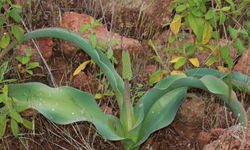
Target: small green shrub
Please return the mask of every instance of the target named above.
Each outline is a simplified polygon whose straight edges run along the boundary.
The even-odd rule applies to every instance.
[[[240,3],[230,0],[223,1],[219,0],[212,1],[200,0],[199,1],[193,0],[174,0],[171,4],[170,8],[176,12],[175,16],[173,20],[170,24],[170,29],[174,35],[169,37],[167,40],[170,43],[178,39],[180,29],[185,32],[189,28],[195,36],[195,40],[187,45],[184,45],[183,48],[175,48],[174,51],[180,53],[182,59],[178,59],[178,61],[173,62],[175,66],[173,68],[178,69],[186,63],[188,58],[193,57],[195,51],[204,50],[211,52],[211,56],[209,58],[206,63],[207,66],[210,66],[216,62],[224,62],[231,71],[234,64],[233,58],[230,54],[230,47],[234,47],[237,51],[238,55],[242,54],[244,50],[244,40],[249,39],[249,35],[247,31],[243,26],[239,26],[238,18],[242,17],[241,14],[241,10],[245,10],[250,3],[246,1]],[[226,39],[228,42],[227,46],[220,43],[220,39]],[[247,21],[244,23],[242,23],[247,25]]]
[[[19,24],[21,20],[21,15],[20,17],[21,10],[21,6],[16,4],[9,0],[1,0],[0,3],[0,8],[1,12],[0,17],[0,27],[4,27],[4,32],[3,30],[0,30],[1,36],[3,31],[3,36],[0,37],[0,53],[2,49],[7,48],[11,41],[15,39],[20,43],[22,42],[24,34],[24,30],[22,28]]]
[[[19,69],[21,73],[28,73],[29,75],[33,75],[33,69],[38,68],[36,67],[40,67],[39,62],[33,61],[31,61],[32,51],[33,50],[28,49],[26,51],[25,49],[25,54],[22,56],[16,56],[16,60],[20,63],[20,67]]]

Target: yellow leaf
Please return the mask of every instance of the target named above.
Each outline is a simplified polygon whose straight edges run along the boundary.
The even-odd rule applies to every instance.
[[[175,63],[179,61],[179,60],[185,58],[181,56],[177,57],[175,57],[169,62],[171,63]]]
[[[80,74],[80,72],[84,70],[86,68],[87,64],[88,64],[92,61],[89,60],[82,63],[82,64],[78,66],[76,70],[74,71],[73,76],[75,76],[79,74]]]
[[[200,66],[199,60],[196,58],[190,58],[189,60],[193,66],[198,67]]]
[[[178,15],[175,15],[174,19],[173,20],[170,24],[170,28],[171,30],[175,35],[179,32],[181,24],[182,16]]]
[[[217,66],[217,69],[222,72],[227,73],[229,72],[229,69],[225,67],[221,66]]]
[[[175,70],[170,73],[172,75],[176,75],[185,74],[181,71]]]
[[[104,96],[100,93],[97,93],[95,96],[95,99],[100,99]]]
[[[202,44],[204,44],[204,45],[208,43],[211,38],[213,29],[211,25],[209,24],[211,23],[205,22],[203,33],[202,38]]]

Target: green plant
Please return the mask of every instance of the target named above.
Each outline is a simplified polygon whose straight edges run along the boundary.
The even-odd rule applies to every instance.
[[[9,97],[8,94],[8,86],[6,85],[4,85],[2,89],[0,91],[0,104],[2,104],[2,106],[0,106],[0,139],[3,137],[6,130],[7,124],[10,120],[10,124],[11,130],[14,136],[17,137],[19,133],[19,124],[21,124],[25,127],[29,129],[33,129],[33,125],[32,122],[31,122],[26,119],[22,118],[20,114],[18,114],[26,109],[26,107],[19,106],[19,105],[13,102],[14,101],[13,98]]]
[[[17,124],[21,124],[25,126],[26,128],[31,129],[32,129],[32,123],[29,121],[21,117],[19,113],[26,109],[24,108],[19,106],[14,103],[12,98],[8,96],[8,86],[5,84],[10,83],[17,81],[13,79],[5,79],[4,77],[5,75],[8,71],[8,63],[7,61],[3,63],[2,63],[0,67],[0,138],[2,138],[3,137],[6,130],[7,124],[10,120],[10,124],[11,130],[14,136],[17,136],[19,132],[19,125]]]
[[[34,69],[40,66],[39,63],[40,62],[31,61],[32,53],[33,52],[29,49],[27,49],[26,51],[25,49],[25,54],[21,56],[16,56],[16,60],[20,63],[21,63],[19,67],[20,72],[22,73],[26,73],[26,71],[29,75],[33,75],[33,69]]]
[[[238,55],[241,55],[244,50],[243,40],[249,38],[249,36],[245,29],[237,26],[238,25],[237,18],[239,15],[239,11],[235,9],[240,8],[240,4],[231,0],[222,1],[220,0],[211,1],[203,0],[195,1],[197,0],[174,0],[171,4],[171,9],[174,9],[176,12],[175,16],[173,20],[170,24],[170,28],[173,34],[177,36],[181,28],[184,30],[191,28],[191,30],[194,34],[196,38],[194,43],[191,43],[191,47],[184,46],[181,50],[174,50],[179,52],[181,56],[176,60],[175,57],[173,61],[175,70],[181,67],[187,62],[187,58],[192,57],[196,49],[197,50],[206,50],[211,52],[211,56],[206,63],[207,66],[210,66],[216,62],[224,62],[230,70],[233,67],[234,63],[233,57],[230,54],[230,50],[229,46],[236,48],[238,51]],[[228,44],[224,46],[220,43],[220,39],[227,39]],[[176,39],[175,37],[169,37],[168,40],[170,42]],[[234,22],[230,22],[231,19]],[[220,34],[221,31],[224,34]]]
[[[0,27],[5,30],[0,30],[1,35],[3,34],[0,39],[0,53],[1,51],[1,50],[7,47],[14,38],[20,43],[23,39],[24,33],[23,29],[17,24],[20,23],[21,19],[20,12],[21,14],[21,6],[17,4],[14,4],[12,1],[8,0],[1,0],[0,3],[0,8],[1,12],[0,17]],[[2,33],[3,32],[5,33]]]
[[[101,44],[100,40],[99,42],[96,36],[96,32],[95,28],[97,28],[101,25],[99,21],[100,20],[95,20],[95,19],[91,17],[89,23],[82,25],[79,30],[81,34],[82,33],[86,33],[87,32],[89,34],[88,39],[93,48],[97,48],[105,52],[107,56],[112,62],[117,63],[117,61],[113,55],[113,53],[112,46],[117,44],[117,39],[113,39],[111,40],[107,38],[105,42],[104,40]]]
[[[5,79],[4,75],[5,77],[5,75],[8,71],[8,62],[6,61],[4,62],[0,65],[0,84],[2,84],[11,83],[17,81],[14,79]]]
[[[33,108],[37,110],[47,118],[52,121],[59,124],[67,124],[79,121],[87,121],[94,124],[98,132],[104,138],[108,140],[120,140],[126,149],[138,149],[141,144],[154,132],[170,124],[173,120],[187,92],[188,87],[200,88],[209,92],[217,96],[227,104],[231,108],[235,115],[239,117],[240,122],[245,128],[247,125],[247,116],[244,109],[238,100],[234,91],[229,91],[230,89],[225,82],[213,75],[195,76],[195,73],[191,76],[184,75],[173,75],[165,78],[144,94],[136,104],[132,106],[129,93],[129,81],[132,77],[128,52],[126,51],[123,52],[123,77],[125,82],[120,77],[107,57],[99,49],[95,49],[87,42],[78,35],[67,30],[56,28],[46,28],[26,33],[24,40],[26,41],[34,38],[51,37],[62,39],[74,43],[90,56],[97,64],[108,79],[116,97],[120,112],[120,118],[110,115],[105,114],[98,106],[93,96],[86,92],[83,92],[73,88],[65,86],[57,88],[52,88],[40,83],[34,83],[12,84],[8,85],[9,89],[9,96],[12,97],[16,105],[28,108]]]

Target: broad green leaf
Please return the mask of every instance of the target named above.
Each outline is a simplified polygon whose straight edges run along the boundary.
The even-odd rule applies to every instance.
[[[221,57],[223,61],[227,64],[229,68],[232,68],[234,64],[233,60],[230,54],[230,50],[228,46],[227,45],[222,47],[221,46],[220,51]]]
[[[20,114],[13,109],[11,110],[10,110],[9,114],[11,118],[15,120],[20,123],[23,123],[23,120]]]
[[[232,82],[233,86],[241,91],[246,92],[248,94],[250,94],[250,76],[248,76],[238,72],[232,72]],[[227,83],[227,81],[229,80],[225,79]]]
[[[179,32],[181,24],[182,18],[183,17],[179,15],[175,15],[174,19],[173,20],[170,24],[170,30],[175,34],[177,34]]]
[[[225,24],[224,23],[226,20],[226,14],[225,16],[224,12],[220,11],[220,14],[219,25]]]
[[[10,41],[10,37],[8,33],[4,33],[0,40],[0,48],[5,48],[9,45]]]
[[[144,113],[147,113],[152,105],[153,105],[156,100],[157,100],[165,94],[166,94],[166,90],[165,92],[164,89],[168,88],[174,81],[179,79],[183,77],[185,77],[185,75],[171,75],[173,76],[169,76],[163,79],[158,83],[153,88],[146,92],[142,98],[140,99],[136,105],[136,107],[141,108],[141,106],[144,110]]]
[[[224,61],[225,60],[229,57],[230,57],[230,50],[228,46],[226,45],[227,46],[223,46],[219,49],[220,51],[221,57]]]
[[[27,49],[25,52],[25,56],[30,58],[32,55],[32,50],[31,49]]]
[[[0,16],[0,26],[4,25],[5,21],[6,22],[4,18]],[[1,7],[0,6],[0,8],[1,8]]]
[[[16,137],[17,137],[20,131],[19,132],[19,127],[17,122],[13,119],[11,119],[10,125],[11,123],[11,128],[12,134]]]
[[[24,31],[21,27],[17,25],[13,25],[12,27],[11,25],[11,31],[12,33],[19,43],[21,43],[23,41],[24,37]]]
[[[240,55],[244,52],[244,48],[245,49],[243,44],[241,40],[240,39],[236,39],[232,44],[233,47],[237,49],[239,55],[240,53]]]
[[[235,11],[235,4],[233,0],[226,0],[227,3],[230,4],[230,5],[232,9],[232,11]]]
[[[202,17],[203,13],[199,10],[201,9],[196,9],[192,11],[192,14],[197,17]]]
[[[189,5],[193,7],[194,6],[196,5],[194,0],[190,0],[188,1],[187,1]],[[186,2],[185,0],[183,1]]]
[[[194,15],[190,14],[189,15],[188,14],[186,18],[188,22],[188,23],[192,30],[195,34],[197,38],[197,39],[200,43],[202,41],[202,37],[204,29],[205,20],[199,17],[195,17]]]
[[[86,54],[90,56],[93,61],[99,66],[102,72],[106,75],[113,90],[117,97],[117,99],[118,105],[121,110],[121,111],[125,111],[123,105],[124,107],[125,102],[124,101],[124,83],[122,79],[116,71],[113,65],[102,51],[98,49],[93,49],[93,47],[85,40],[79,35],[78,34],[73,32],[69,32],[68,30],[60,28],[44,28],[42,29],[36,30],[25,34],[24,41],[27,41],[31,39],[42,38],[48,37],[52,38],[56,38],[64,40],[71,42],[83,50]],[[126,122],[126,115],[122,114],[121,115],[121,120],[123,124]]]
[[[111,59],[113,56],[113,52],[112,48],[109,47],[107,51],[107,55],[108,59]]]
[[[176,37],[174,36],[169,36],[167,40],[167,42],[172,43],[176,40]]]
[[[192,43],[188,45],[185,50],[187,55],[189,56],[193,56],[195,52],[195,48],[194,43],[193,45]]]
[[[200,10],[204,13],[207,12],[207,8],[204,2],[201,2],[199,6]]]
[[[96,48],[97,44],[97,39],[95,34],[90,34],[89,39],[89,41],[92,47],[95,48]]]
[[[220,36],[220,33],[216,31],[214,31],[212,32],[212,36],[215,40],[219,40]]]
[[[208,20],[212,19],[215,15],[214,11],[212,9],[208,10],[208,11],[205,15],[205,19]]]
[[[104,96],[100,93],[96,93],[98,94],[95,94],[95,99],[97,100],[102,98]]]
[[[226,6],[220,9],[223,11],[225,11],[225,12],[230,10],[231,8],[228,6]]]
[[[170,92],[167,93],[155,101],[155,102],[151,107],[149,111],[145,113],[145,118],[142,123],[141,128],[139,135],[139,139],[140,139],[136,145],[136,146],[142,144],[150,135],[152,133],[156,131],[169,125],[173,121],[180,106],[186,94],[187,90],[187,88],[183,87],[185,88],[179,88]]]
[[[167,72],[166,70],[161,70],[154,72],[150,77],[148,83],[150,86],[151,86],[156,83],[160,81],[164,76]]]
[[[149,113],[152,113],[149,115],[154,115],[151,110],[154,108],[154,104],[156,104],[158,99],[167,93],[172,93],[170,92],[181,88],[185,89],[187,87],[199,88],[207,91],[217,96],[222,100],[231,108],[235,115],[239,117],[241,123],[245,126],[247,125],[247,116],[245,111],[241,104],[238,100],[235,93],[232,91],[230,96],[228,95],[229,93],[229,87],[221,80],[213,76],[207,75],[206,75],[201,78],[200,79],[191,77],[187,77],[184,75],[180,75],[176,76],[169,76],[164,79],[161,81],[153,88],[146,93],[137,104],[136,108],[140,109],[144,108],[145,116]],[[165,109],[165,112],[172,108],[171,112],[175,112],[177,111],[179,107],[175,106],[177,107],[170,107],[169,109]],[[140,135],[146,133],[147,133],[151,130],[141,130],[145,127],[141,125]],[[156,131],[158,126],[152,126],[152,130]],[[137,146],[143,142],[143,137],[141,141],[134,145]],[[180,98],[182,102],[183,98],[180,95],[175,98]],[[167,123],[169,123],[173,122],[171,120],[167,120],[170,121]],[[177,92],[178,95],[181,92]],[[171,96],[167,96],[165,97],[169,97]],[[154,116],[154,118],[158,118],[156,117]],[[160,124],[159,121],[158,124]],[[150,134],[153,132],[149,133]]]
[[[86,25],[82,25],[79,30],[80,30],[81,33],[83,33],[90,28],[90,25],[88,24],[84,24]]]
[[[83,71],[86,67],[86,66],[92,61],[88,60],[84,62],[78,66],[75,70],[73,74],[73,76],[79,75],[81,71]]]
[[[185,72],[188,76],[193,76],[197,78],[199,78],[206,75],[212,75],[218,78],[222,78],[224,82],[228,82],[227,77],[227,75],[222,72],[219,71],[214,69],[204,68],[199,68],[197,69],[192,69]],[[240,90],[248,93],[249,95],[250,93],[250,77],[246,75],[236,72],[232,72],[232,76],[233,84],[234,87],[239,89]]]
[[[240,31],[236,30],[230,26],[227,27],[229,28],[227,28],[230,34],[230,35],[232,38],[233,39],[237,38],[238,34],[238,32]]]
[[[7,71],[8,65],[8,61],[3,62],[0,66],[0,83],[4,80],[4,76]]]
[[[9,14],[11,18],[15,21],[19,23],[21,19],[21,18],[20,14],[21,10],[17,8],[14,8],[10,10]]]
[[[33,75],[33,71],[31,70],[26,70],[26,71],[29,75]]]
[[[14,98],[16,104],[31,107],[37,110],[47,118],[52,121],[58,124],[67,124],[80,121],[88,121],[94,124],[100,134],[105,138],[112,140],[119,140],[123,138],[120,129],[120,124],[118,119],[114,117],[109,116],[103,113],[97,104],[93,96],[88,93],[69,87],[51,88],[43,84],[39,83],[26,83],[24,84],[17,84],[9,85],[9,95]]]
[[[125,80],[129,80],[129,82],[132,78],[132,69],[131,62],[130,58],[129,53],[127,50],[123,50],[122,53],[122,63],[123,77]]]
[[[22,64],[25,65],[30,61],[30,57],[24,56],[17,56],[16,59],[17,60]]]
[[[212,34],[213,29],[211,25],[207,22],[205,22],[204,27],[202,38],[202,44],[204,44],[204,45],[208,43],[210,41]]]
[[[211,66],[212,65],[216,62],[217,62],[217,60],[216,56],[212,55],[208,60],[206,63],[207,66]]]
[[[22,124],[28,129],[33,129],[33,123],[30,121],[26,119],[23,119],[23,123]]]
[[[169,62],[171,63],[175,63],[179,61],[179,59],[185,58],[186,57],[178,56],[180,57],[175,57]]]
[[[0,103],[4,102],[5,98],[6,97],[2,94],[0,94]]]
[[[39,67],[39,62],[31,62],[27,64],[26,69],[29,69],[27,70],[32,69]]]
[[[189,60],[192,65],[196,67],[199,67],[200,65],[198,58],[190,58]]]
[[[6,116],[7,118],[6,114],[0,114],[0,139],[2,139],[5,133],[6,128],[7,124],[7,121]]]
[[[16,8],[21,9],[23,7],[18,4],[11,4],[12,9],[13,8]]]
[[[185,10],[186,10],[187,6],[185,5],[180,5],[176,7],[176,11],[177,13],[182,12]]]
[[[179,57],[179,59],[175,62],[174,67],[175,70],[177,70],[183,66],[186,62],[187,61],[185,57]]]

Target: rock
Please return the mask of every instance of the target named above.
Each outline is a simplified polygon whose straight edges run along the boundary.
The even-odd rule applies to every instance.
[[[129,38],[123,37],[116,33],[108,32],[105,26],[101,24],[100,26],[94,27],[96,34],[97,39],[102,45],[106,45],[110,39],[115,41],[115,43],[112,47],[112,48],[117,59],[120,59],[121,55],[121,49],[125,49],[129,51],[131,55],[135,56],[142,52],[142,48],[141,44],[137,40]],[[87,24],[89,23],[92,17],[88,15],[84,14],[80,14],[73,12],[65,12],[62,18],[60,25],[61,27],[66,28],[72,31],[80,33],[79,32],[79,30],[82,25]],[[63,42],[62,47],[64,54],[68,56],[72,56],[76,52],[77,48],[71,44],[68,44],[68,42]],[[81,34],[83,38],[89,39],[88,38],[90,34],[87,30]]]
[[[208,133],[203,131],[199,133],[197,137],[197,141],[200,149],[202,149],[207,143],[208,145],[208,143],[211,139],[212,138],[211,133]]]
[[[200,126],[202,122],[202,119],[204,115],[205,111],[205,103],[201,98],[194,94],[190,93],[191,94],[188,94],[186,99],[181,106],[180,111],[179,109],[179,113],[180,121],[181,121],[188,125],[196,126]]]
[[[96,88],[97,86],[95,82],[94,83],[94,79],[93,77],[88,75],[83,72],[80,73],[80,74],[75,77],[74,76],[73,82],[73,86],[83,91],[87,91],[92,93],[96,93],[97,92],[97,88]]]
[[[40,58],[37,52],[34,48],[27,44],[21,44],[23,45],[18,45],[14,50],[14,54],[15,58],[17,56],[24,56],[27,52],[29,50],[33,51],[32,52],[31,61],[33,61],[40,62]]]
[[[225,131],[225,129],[221,128],[213,128],[212,130],[211,128],[211,132],[210,130],[211,135],[218,137],[224,133]]]
[[[112,115],[113,115],[113,109],[105,104],[101,106],[102,111],[107,114]]]
[[[41,39],[37,39],[37,44],[39,48],[39,49],[41,52],[45,60],[47,61],[51,58],[52,54],[53,51],[52,51],[54,43],[51,38],[39,38]]]
[[[105,16],[108,21],[112,22],[117,31],[126,32],[126,34],[142,39],[147,39],[151,38],[158,32],[162,30],[162,25],[170,21],[172,14],[168,9],[169,4],[173,0],[121,0],[117,1],[109,0],[103,0],[101,1],[97,1],[93,9],[96,10],[99,16]]]
[[[52,54],[53,43],[52,39],[48,38],[41,38],[37,40],[37,44],[41,53],[46,61],[47,61],[51,58]],[[26,51],[30,49],[32,51],[32,55],[31,60],[34,61],[41,62],[40,56],[39,55],[37,51],[33,46],[32,42],[26,42],[25,44],[19,45],[16,47],[14,53],[16,56],[21,55],[21,56],[25,55]]]
[[[250,143],[249,145],[250,137],[250,130],[246,131],[248,132],[246,133],[241,132],[243,131],[241,126],[237,125],[235,125],[225,130],[219,137],[219,138],[206,145],[203,149],[204,150],[218,150],[216,149],[223,150],[249,150],[250,148]],[[248,129],[250,126],[250,124],[248,124]],[[245,138],[244,135],[244,133],[245,134]]]
[[[245,50],[243,54],[236,65],[234,67],[234,71],[240,72],[246,74],[246,75],[250,75],[250,66],[249,68],[250,64],[250,54],[249,50]]]
[[[21,116],[26,117],[33,117],[37,115],[38,113],[38,111],[34,109],[30,108],[28,109],[27,109],[22,112],[21,111]]]
[[[144,69],[144,73],[148,75],[148,77],[154,73],[157,69],[157,66],[155,65],[147,65]]]

